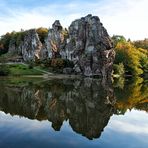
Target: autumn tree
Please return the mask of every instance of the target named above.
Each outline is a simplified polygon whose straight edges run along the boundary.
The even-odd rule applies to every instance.
[[[126,41],[126,39],[122,36],[114,36],[112,37],[115,47],[116,55],[115,59],[115,63],[113,63],[117,65],[113,66],[116,68],[116,72],[118,67],[119,69],[119,64],[122,63],[123,63],[126,73],[126,74],[135,75],[135,76],[138,75],[142,74],[148,71],[148,50],[143,49],[141,48],[137,48],[134,44],[134,43],[129,40],[130,41]]]
[[[115,63],[118,64],[122,62],[123,62],[125,68],[127,73],[130,74],[135,75],[139,75],[143,73],[142,67],[141,64],[141,52],[138,51],[131,43],[127,42],[118,42],[115,48],[116,54]]]
[[[39,36],[41,42],[44,43],[45,43],[45,39],[48,35],[48,29],[46,28],[41,27],[36,30]]]

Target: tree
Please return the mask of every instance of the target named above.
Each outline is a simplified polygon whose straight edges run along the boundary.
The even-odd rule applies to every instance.
[[[14,31],[10,33],[6,33],[5,35],[1,36],[0,41],[0,55],[8,52],[10,44],[11,45],[15,45],[15,46],[17,49],[20,45],[23,40],[24,42],[24,37],[26,32],[24,31],[16,32]]]
[[[5,35],[1,36],[0,43],[1,44],[2,44],[5,50],[8,50],[9,48],[9,43],[11,39],[11,33],[6,33]]]
[[[113,35],[112,39],[115,47],[117,44],[117,43],[121,42],[123,42],[121,43],[126,42],[126,40],[124,36],[120,35]]]
[[[142,53],[134,47],[134,45],[129,42],[124,41],[123,43],[123,41],[121,42],[119,41],[116,46],[115,48],[116,54],[115,60],[115,64],[119,64],[119,63],[123,62],[126,72],[127,73],[133,75],[139,75],[143,73],[143,71],[141,63],[141,59]]]
[[[0,55],[7,53],[7,50],[5,49],[3,44],[1,42],[0,45]]]
[[[45,39],[48,35],[48,29],[46,28],[41,27],[36,30],[39,36],[40,41],[43,43],[45,43]]]
[[[143,49],[141,48],[136,49],[139,51],[140,60],[142,71],[143,69],[144,73],[148,73],[148,50]]]
[[[133,43],[135,47],[139,48],[148,49],[148,39],[143,39],[145,40],[134,41]]]

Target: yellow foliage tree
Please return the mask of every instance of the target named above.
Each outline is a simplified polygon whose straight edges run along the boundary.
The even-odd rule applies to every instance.
[[[39,36],[41,42],[44,43],[45,41],[46,36],[47,38],[48,33],[48,29],[46,28],[41,27],[36,30]]]
[[[118,42],[115,48],[116,54],[115,62],[116,64],[123,63],[126,71],[128,74],[135,75],[139,75],[143,73],[142,67],[141,64],[141,59],[142,53],[134,47],[135,46],[130,43],[131,42],[126,42],[126,41],[124,42]]]

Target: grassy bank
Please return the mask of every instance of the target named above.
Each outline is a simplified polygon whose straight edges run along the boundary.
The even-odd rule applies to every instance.
[[[30,68],[26,65],[20,64],[9,64],[11,65],[7,65],[10,72],[9,75],[15,76],[30,75],[42,75],[45,73],[34,68]]]

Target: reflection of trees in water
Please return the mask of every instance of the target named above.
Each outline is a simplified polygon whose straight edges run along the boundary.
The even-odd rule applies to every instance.
[[[125,113],[127,109],[137,109],[141,110],[148,111],[148,85],[144,79],[139,77],[137,77],[130,80],[124,80],[126,81],[124,86],[121,90],[121,87],[116,88],[115,90],[115,94],[117,101],[115,105],[116,109],[117,107],[117,112],[123,114]],[[120,86],[121,85],[116,83],[116,86]]]
[[[114,107],[113,106],[115,102],[114,97],[113,89],[106,83],[102,84],[99,80],[87,79],[81,80],[58,80],[42,83],[39,85],[33,85],[33,84],[26,86],[16,87],[5,85],[0,90],[1,97],[0,95],[0,108],[7,113],[21,115],[29,118],[34,119],[42,120],[47,119],[52,122],[52,127],[56,130],[60,130],[64,120],[69,120],[69,123],[74,131],[81,134],[86,137],[90,139],[96,138],[100,136],[104,128],[107,124],[114,111]]]

